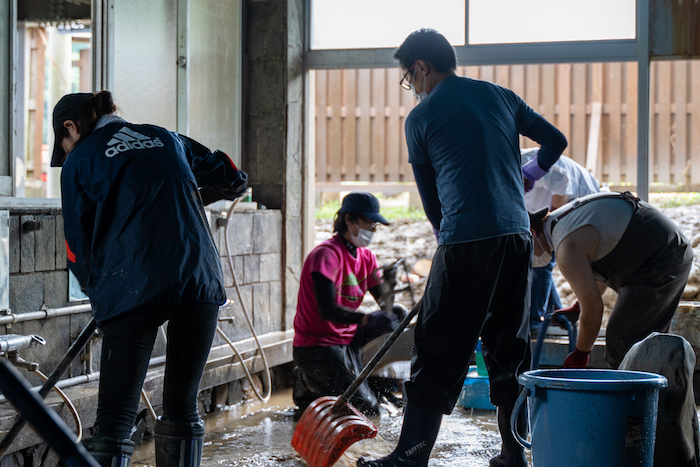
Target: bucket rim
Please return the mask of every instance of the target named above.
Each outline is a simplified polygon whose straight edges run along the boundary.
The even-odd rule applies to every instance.
[[[605,369],[546,369],[542,370],[534,370],[525,372],[518,377],[518,381],[525,387],[538,387],[558,389],[585,390],[625,390],[642,388],[647,389],[656,389],[666,387],[668,383],[667,379],[663,376],[655,373],[638,371]]]

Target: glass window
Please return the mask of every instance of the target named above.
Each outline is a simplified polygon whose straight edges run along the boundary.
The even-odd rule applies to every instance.
[[[469,0],[469,44],[517,43],[538,42],[632,39],[636,38],[635,27],[635,0],[505,0]]]
[[[397,48],[411,32],[424,27],[428,27],[439,31],[454,45],[465,45],[465,0],[356,0],[348,2],[339,2],[335,0],[311,0],[311,49]]]
[[[189,110],[188,115],[189,135],[211,149],[219,149],[227,153],[236,164],[240,164],[241,106],[241,28],[240,7],[238,2],[222,2],[218,0],[190,0],[189,69]]]
[[[59,177],[60,169],[53,169],[49,166],[54,136],[52,126],[52,111],[55,104],[65,93],[90,92],[92,88],[91,53],[91,32],[89,19],[53,23],[29,21],[20,21],[18,32],[23,47],[19,47],[20,57],[17,78],[24,84],[20,87],[24,98],[18,99],[19,131],[18,136],[22,142],[16,161],[18,168],[15,182],[17,196],[36,197],[60,197]]]

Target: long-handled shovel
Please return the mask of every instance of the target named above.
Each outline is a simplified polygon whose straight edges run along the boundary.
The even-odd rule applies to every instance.
[[[349,446],[362,439],[373,438],[377,433],[377,428],[370,420],[348,402],[359,387],[376,367],[382,358],[419,311],[420,301],[404,318],[356,379],[341,396],[325,396],[317,399],[308,406],[299,420],[292,439],[292,445],[310,467],[331,467]]]
[[[96,320],[92,318],[69,348],[61,361],[52,372],[39,390],[39,398],[43,400],[53,388],[68,367],[82,349],[92,337],[97,327]],[[0,459],[4,454],[24,426],[26,425],[27,419],[20,413],[19,417],[0,443]]]

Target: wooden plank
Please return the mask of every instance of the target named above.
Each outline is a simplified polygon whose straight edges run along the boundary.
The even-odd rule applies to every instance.
[[[357,145],[359,169],[358,174],[358,179],[367,182],[370,178],[371,154],[371,75],[370,69],[358,69],[357,88]]]
[[[510,80],[510,66],[506,65],[500,65],[495,67],[495,83],[503,87],[509,88],[511,87]]]
[[[618,62],[605,64],[605,74],[606,78],[603,95],[604,104],[603,108],[605,116],[607,112],[607,125],[604,117],[604,128],[607,128],[604,134],[604,140],[606,145],[604,153],[608,156],[604,163],[607,165],[607,177],[604,176],[601,182],[606,181],[620,184],[622,175],[623,156],[621,132],[623,123],[621,110],[622,104],[622,64]]]
[[[673,166],[671,170],[671,182],[686,184],[686,165],[690,162],[688,157],[687,108],[688,97],[687,92],[688,66],[688,62],[680,60],[672,62],[673,70],[673,99],[675,112],[672,121],[672,129],[670,137],[670,141],[673,159]]]
[[[694,60],[690,62],[691,71],[690,78],[691,113],[689,133],[690,137],[690,143],[691,151],[690,158],[692,166],[690,171],[691,179],[691,183],[696,184],[700,184],[700,60]]]
[[[342,138],[341,119],[340,115],[342,103],[342,70],[328,70],[328,91],[327,104],[328,130],[328,170],[331,181],[341,181],[344,170],[342,158]]]
[[[591,105],[591,113],[589,134],[586,157],[586,162],[585,167],[600,180],[599,171],[599,155],[602,115],[602,102],[593,102]]]
[[[569,157],[573,158],[572,154],[571,123],[571,65],[567,64],[558,64],[556,67],[556,79],[558,84],[556,88],[556,118],[554,124],[566,137],[569,145],[568,147]]]
[[[465,76],[466,76],[473,79],[483,79],[482,76],[482,72],[481,74],[482,67],[478,66],[467,66],[466,68],[465,66],[466,72]]]
[[[657,110],[656,125],[652,125],[652,133],[655,138],[655,145],[650,145],[654,150],[654,166],[656,177],[650,180],[661,183],[671,183],[671,177],[670,175],[671,159],[670,136],[671,132],[671,88],[672,84],[671,71],[671,62],[654,62],[656,73],[656,82],[655,89],[656,93],[655,106]]]
[[[582,165],[586,165],[586,135],[588,126],[587,117],[587,64],[578,63],[573,65],[572,76],[572,92],[573,100],[572,125],[571,132],[572,136],[571,141],[571,158],[575,160]]]
[[[628,62],[624,64],[625,75],[624,79],[625,87],[623,96],[625,107],[624,123],[625,121],[623,146],[624,148],[624,182],[636,184],[637,178],[637,128],[638,124],[637,113],[637,102],[638,80],[637,78],[638,66],[636,62]]]
[[[408,161],[408,152],[405,135],[405,120],[411,111],[415,107],[416,102],[411,92],[401,89],[400,98],[400,146],[401,150],[400,155],[400,164],[402,177],[402,181],[413,181],[414,179],[412,168]],[[466,67],[460,67],[464,69]]]
[[[539,68],[540,72],[541,85],[539,85],[540,103],[539,110],[543,117],[553,124],[556,120],[555,106],[556,98],[556,91],[557,87],[555,79],[556,75],[556,69],[555,65],[549,64],[536,66]]]
[[[372,181],[384,181],[385,157],[385,125],[384,108],[386,104],[386,78],[384,69],[371,69],[372,83],[371,88],[372,92],[371,97],[371,127],[372,141],[370,179]]]
[[[357,180],[359,172],[359,165],[357,149],[357,119],[356,115],[357,107],[357,69],[345,69],[343,73],[344,88],[343,93],[344,103],[343,101],[342,126],[343,164],[346,171],[343,180]]]
[[[495,82],[495,67],[493,66],[481,66],[480,69],[480,79],[486,81],[493,82],[491,83]]]
[[[586,67],[590,75],[588,78],[589,81],[590,95],[586,96],[587,108],[595,102],[602,104],[604,92],[604,63],[592,63]],[[595,168],[591,172],[598,180],[602,180],[607,172],[605,165],[605,147],[604,143],[605,137],[605,129],[604,124],[605,114],[604,109],[601,105],[600,121],[598,124],[599,131],[597,155],[595,163],[591,167]],[[591,142],[590,131],[594,126],[592,108],[591,110],[591,117],[589,120],[589,136],[588,141]],[[587,163],[589,162],[587,157]]]
[[[385,180],[390,181],[399,181],[400,177],[400,135],[401,129],[399,115],[400,92],[404,90],[398,84],[401,77],[399,68],[391,68],[387,69],[386,94],[387,98],[385,119],[386,125],[386,152],[385,169],[386,175]]]
[[[315,95],[316,103],[315,107],[316,137],[316,182],[323,182],[330,181],[328,174],[328,166],[327,143],[328,139],[326,110],[327,104],[327,78],[328,72],[325,70],[314,70],[315,75]]]

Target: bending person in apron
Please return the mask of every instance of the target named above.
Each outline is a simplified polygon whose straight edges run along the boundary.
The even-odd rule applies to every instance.
[[[603,311],[602,293],[609,286],[619,294],[608,321],[606,336],[606,361],[613,368],[617,368],[630,347],[654,331],[667,332],[691,270],[693,253],[690,244],[681,229],[654,207],[628,193],[601,193],[585,196],[550,213],[545,209],[530,214],[535,258],[546,257],[555,253],[561,271],[576,295],[580,306],[580,328],[575,350],[566,358],[564,368],[585,368],[601,326]]]

